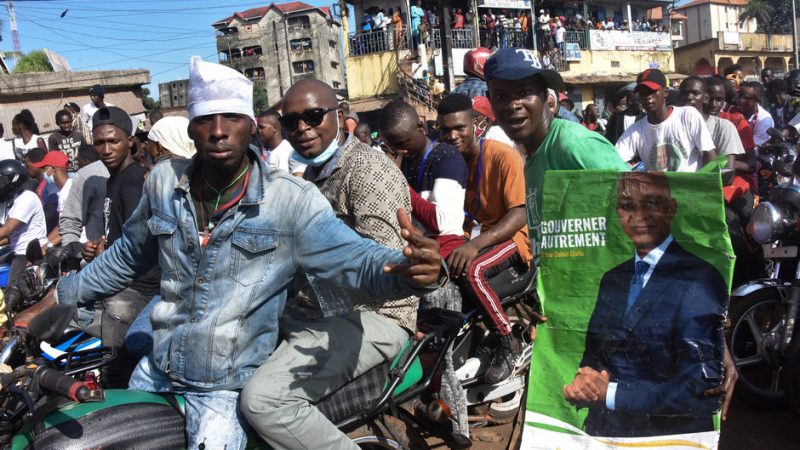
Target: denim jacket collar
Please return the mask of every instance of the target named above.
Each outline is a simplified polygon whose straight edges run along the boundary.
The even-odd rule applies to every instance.
[[[239,203],[241,205],[254,205],[263,203],[264,188],[261,173],[268,173],[267,168],[256,146],[250,145],[248,149],[248,155],[255,163],[251,165],[249,183],[245,194]],[[200,167],[200,153],[198,152],[191,160],[189,164],[184,165],[176,170],[176,179],[177,177],[176,189],[181,190],[188,194],[190,191],[191,177],[194,171]]]

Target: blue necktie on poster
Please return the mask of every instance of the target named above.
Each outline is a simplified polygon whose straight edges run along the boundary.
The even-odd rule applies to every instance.
[[[649,264],[643,261],[639,261],[635,263],[635,272],[632,280],[627,302],[627,306],[626,311],[630,310],[638,297],[643,287],[643,276],[648,270],[650,266]]]

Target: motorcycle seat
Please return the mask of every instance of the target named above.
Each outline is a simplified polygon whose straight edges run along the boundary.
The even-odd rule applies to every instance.
[[[62,337],[70,322],[73,318],[77,308],[72,305],[54,305],[35,316],[28,323],[28,334],[43,341],[50,343],[58,341]]]
[[[385,362],[371,369],[321,400],[315,406],[332,422],[337,423],[354,415],[365,412],[375,404],[389,384],[391,371],[403,363],[406,354],[420,343],[410,339],[391,364]],[[398,385],[392,392],[392,396],[397,396],[419,383],[423,376],[422,362],[416,357]]]

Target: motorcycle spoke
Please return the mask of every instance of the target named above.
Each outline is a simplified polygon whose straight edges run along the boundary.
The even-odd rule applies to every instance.
[[[754,315],[754,311],[750,311],[745,318],[745,322],[746,322],[751,333],[755,344],[760,348],[763,337],[763,332],[756,321]]]
[[[780,368],[774,368],[771,374],[771,380],[769,388],[769,391],[775,393],[779,393],[783,391],[780,388]]]
[[[743,367],[758,365],[762,364],[766,362],[759,353],[755,355],[739,359],[735,359],[735,365],[740,368]]]

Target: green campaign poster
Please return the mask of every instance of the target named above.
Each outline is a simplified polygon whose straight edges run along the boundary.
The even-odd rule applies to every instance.
[[[718,409],[722,398],[703,395],[705,391],[721,384],[723,373],[723,323],[728,301],[734,259],[725,223],[720,173],[684,173],[588,171],[552,171],[545,176],[541,226],[542,254],[538,285],[547,322],[538,326],[532,358],[522,449],[645,448],[695,449],[716,448],[719,435]]]

